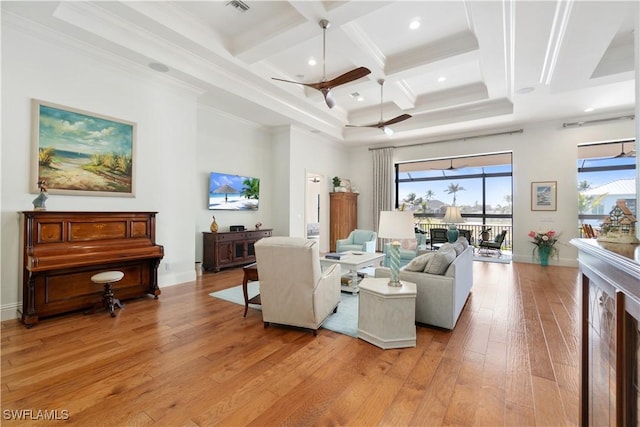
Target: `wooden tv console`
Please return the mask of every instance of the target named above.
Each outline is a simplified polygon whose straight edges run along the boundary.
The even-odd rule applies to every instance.
[[[20,211],[23,231],[22,245],[23,255],[23,305],[20,313],[22,322],[28,327],[35,325],[42,318],[67,312],[92,308],[102,303],[103,287],[91,282],[91,276],[102,271],[115,270],[124,272],[124,278],[113,285],[115,296],[121,300],[151,295],[157,298],[161,293],[157,283],[157,268],[163,256],[163,246],[155,244],[155,212],[97,212],[63,211]]]
[[[228,232],[203,232],[203,268],[206,270],[212,270],[217,273],[223,268],[249,264],[256,261],[254,247],[254,243],[264,237],[270,237],[272,233],[272,229],[260,229],[258,230],[252,230]]]

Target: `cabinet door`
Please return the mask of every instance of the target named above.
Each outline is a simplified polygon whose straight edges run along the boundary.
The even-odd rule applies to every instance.
[[[241,261],[245,259],[246,257],[246,242],[243,240],[239,241],[235,241],[234,244],[234,252],[233,256],[235,261]]]
[[[235,242],[231,241],[222,241],[218,243],[217,249],[218,257],[218,266],[222,266],[229,263],[233,262],[234,258],[234,246]]]
[[[255,250],[254,246],[257,240],[249,240],[251,241],[247,241],[247,259],[251,259],[255,258]]]

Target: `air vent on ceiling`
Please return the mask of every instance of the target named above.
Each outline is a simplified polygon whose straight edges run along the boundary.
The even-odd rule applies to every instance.
[[[245,12],[249,10],[249,6],[247,4],[240,0],[231,0],[226,3],[226,6],[232,6],[241,12]]]

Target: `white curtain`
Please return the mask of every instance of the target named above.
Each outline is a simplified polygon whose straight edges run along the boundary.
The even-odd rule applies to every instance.
[[[373,208],[374,230],[378,232],[379,217],[380,211],[389,211],[393,210],[394,171],[393,158],[393,147],[377,149],[372,150],[373,170]],[[378,238],[377,247],[378,252],[383,250],[383,244]]]

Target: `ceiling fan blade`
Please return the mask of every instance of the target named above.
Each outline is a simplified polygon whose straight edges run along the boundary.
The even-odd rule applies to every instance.
[[[352,70],[337,77],[333,79],[326,81],[319,82],[306,84],[308,86],[321,91],[325,89],[331,89],[337,86],[345,84],[356,80],[370,74],[371,71],[365,67],[359,67],[359,68]]]
[[[368,68],[364,67],[359,67],[343,74],[333,79],[326,82],[331,88],[341,85],[357,80],[370,74],[372,72]]]
[[[291,83],[305,86],[310,87],[314,89],[319,89],[315,87],[315,84],[311,84],[302,82],[294,81],[283,79],[272,77],[273,81],[274,80]]]
[[[390,125],[398,123],[408,119],[412,117],[411,115],[407,114],[403,114],[387,121],[373,124],[361,125],[355,125],[347,124],[346,127],[365,127],[378,128],[382,129],[386,128]]]
[[[346,124],[345,127],[356,127],[361,128],[365,127],[374,128],[378,128],[379,126],[377,123],[375,124],[360,125]]]
[[[411,115],[407,114],[403,114],[396,117],[379,124],[378,127],[384,127],[398,123],[406,120],[412,117]]]

